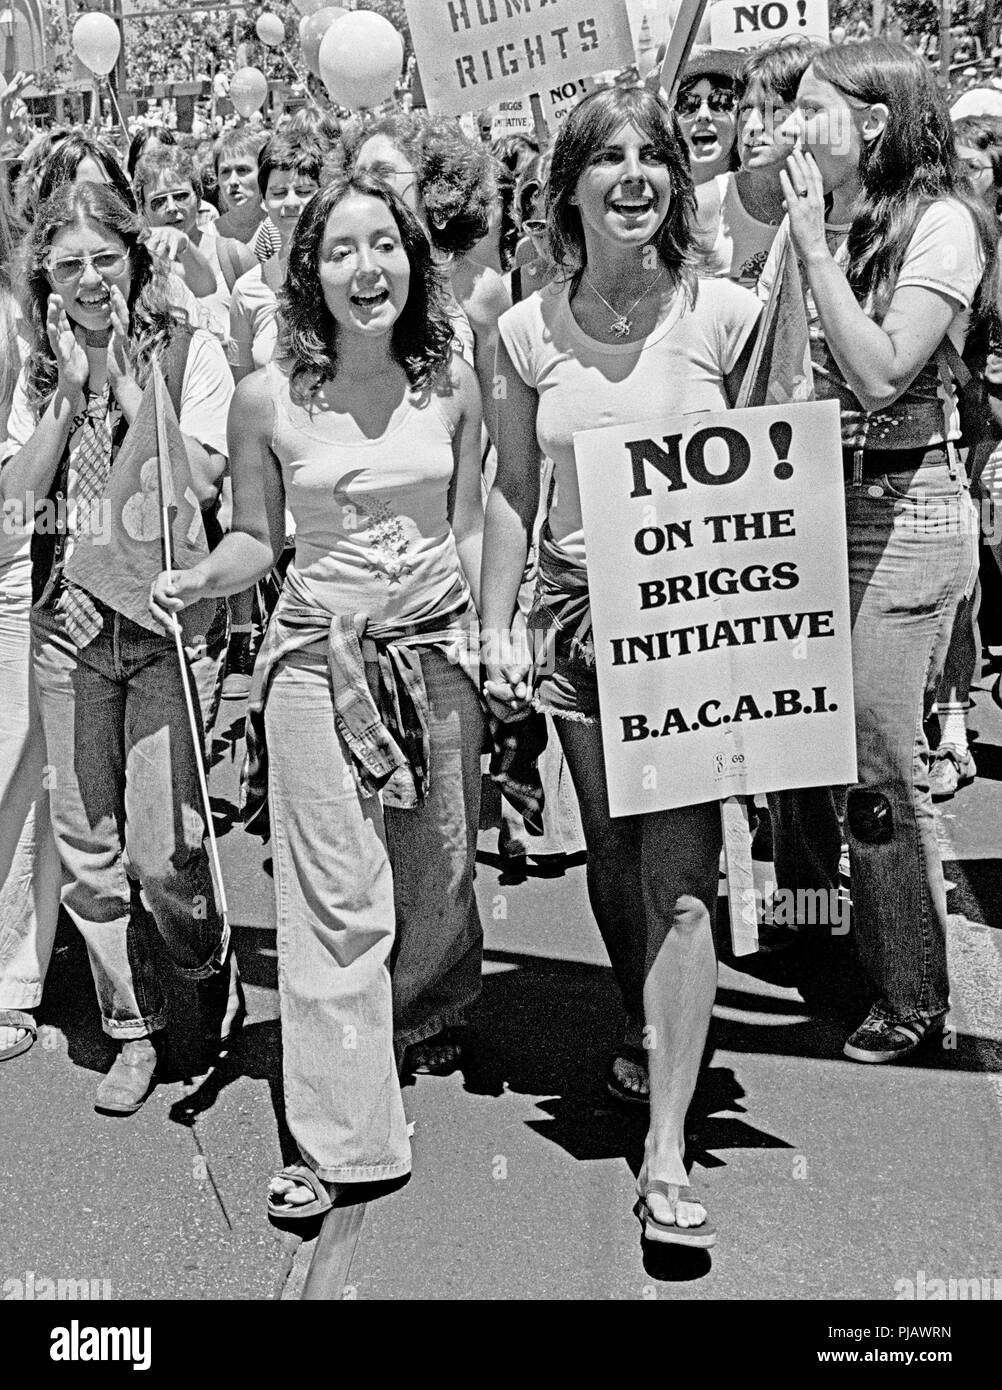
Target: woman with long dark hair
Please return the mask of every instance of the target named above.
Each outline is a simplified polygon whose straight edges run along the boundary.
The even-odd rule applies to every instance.
[[[33,557],[33,664],[46,743],[52,823],[68,880],[62,901],[87,942],[105,1031],[122,1047],[97,1093],[98,1109],[130,1114],[141,1106],[153,1083],[165,1023],[164,998],[149,946],[150,916],[178,973],[206,983],[218,973],[223,988],[228,934],[219,915],[204,841],[205,823],[179,662],[174,644],[68,579],[65,567],[84,528],[111,523],[104,492],[128,427],[136,417],[154,360],[160,363],[178,412],[195,491],[203,504],[214,499],[226,461],[225,422],[232,384],[221,346],[206,333],[192,333],[170,305],[166,278],[145,247],[143,221],[112,189],[100,183],[63,184],[39,209],[25,253],[31,345],[10,413],[9,434],[19,448],[0,473],[3,501],[25,509],[47,498],[55,524],[36,536]]]
[[[789,217],[771,253],[774,258],[789,235],[809,292],[816,393],[841,404],[859,781],[848,791],[844,823],[849,845],[855,942],[874,989],[871,1012],[844,1045],[846,1056],[863,1063],[893,1063],[941,1032],[949,1006],[946,949],[946,899],[929,782],[929,750],[923,728],[943,666],[957,603],[975,582],[977,526],[956,448],[960,430],[950,353],[961,353],[978,290],[998,238],[957,161],[948,112],[928,65],[902,44],[876,39],[821,50],[802,77],[787,131],[799,142],[782,177]],[[824,789],[783,794],[773,799],[779,886],[836,889],[841,838],[836,796]],[[773,277],[768,265],[758,288],[765,296]]]
[[[474,630],[482,531],[479,394],[472,370],[452,352],[452,333],[427,239],[415,218],[383,182],[359,173],[338,178],[312,199],[295,227],[280,303],[280,355],[239,384],[231,416],[234,527],[208,561],[157,581],[151,607],[163,617],[200,598],[235,593],[268,573],[284,546],[286,506],[296,523],[296,550],[257,667],[267,735],[270,809],[275,857],[286,1114],[302,1157],[272,1180],[269,1211],[293,1219],[328,1210],[337,1185],[394,1180],[410,1172],[411,1156],[396,1064],[403,1048],[453,1025],[480,992],[482,936],[473,888],[483,731]]]
[[[55,934],[60,892],[60,867],[50,826],[48,791],[44,774],[45,750],[30,664],[31,546],[32,519],[16,506],[5,507],[0,542],[0,773],[0,1062],[28,1051],[38,1034],[33,1012],[39,1004]],[[25,329],[14,288],[17,242],[17,226],[5,177],[0,182],[0,469],[17,446],[7,439],[7,424],[22,356],[26,348]]]
[[[649,1087],[651,1113],[637,1209],[649,1238],[706,1247],[716,1240],[705,1209],[687,1186],[683,1125],[699,1070],[715,992],[716,965],[712,932],[721,842],[718,804],[614,819],[610,816],[588,600],[589,577],[573,443],[574,432],[663,413],[723,409],[734,401],[760,308],[751,294],[726,280],[697,281],[692,265],[694,189],[679,125],[663,103],[645,88],[604,90],[587,97],[569,113],[555,143],[549,179],[548,214],[551,253],[559,277],[502,316],[495,378],[506,386],[499,404],[498,472],[487,506],[482,618],[488,694],[496,714],[517,717],[532,705],[553,715],[578,796],[587,848],[589,898],[627,1008],[627,1041],[616,1050],[608,1083],[624,1099],[641,1100]],[[552,463],[554,484],[540,541],[538,594],[530,624],[556,634],[552,669],[534,674],[528,654],[510,650],[516,602],[540,497],[540,454]]]

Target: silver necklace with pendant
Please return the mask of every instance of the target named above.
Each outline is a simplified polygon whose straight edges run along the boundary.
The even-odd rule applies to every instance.
[[[597,289],[586,273],[582,276],[593,292],[614,317],[610,330],[614,336],[621,340],[627,338],[633,329],[630,316],[639,303],[654,287],[664,275],[664,267],[652,281],[642,292],[626,311],[621,313],[613,306],[605,298]]]

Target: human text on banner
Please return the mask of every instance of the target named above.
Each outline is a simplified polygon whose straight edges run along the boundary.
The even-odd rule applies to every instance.
[[[173,482],[172,554],[175,568],[191,568],[209,553],[201,513],[179,424],[162,379],[155,364],[137,412],[112,466],[102,503],[108,510],[110,525],[98,532],[93,528],[79,530],[67,567],[67,577],[116,610],[152,632],[162,631],[147,609],[151,584],[164,567],[163,524],[164,495],[161,485],[161,469]],[[217,608],[214,600],[194,605],[183,612],[182,625],[186,641],[194,641],[205,631]]]
[[[746,0],[714,0],[709,11],[711,43],[716,49],[741,50],[752,49],[788,36],[796,36],[827,41],[829,36],[829,0],[768,0],[764,3],[750,3]]]
[[[406,0],[405,6],[428,108],[436,114],[457,115],[509,99],[547,91],[602,71],[626,67],[636,61],[625,0]]]
[[[594,642],[611,813],[617,816],[666,809],[739,795],[856,781],[848,577],[838,408],[835,402],[809,402],[648,421],[580,432],[574,438],[587,552]]]

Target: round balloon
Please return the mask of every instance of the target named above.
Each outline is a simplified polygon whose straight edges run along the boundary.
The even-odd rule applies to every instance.
[[[109,74],[114,67],[121,49],[121,35],[118,27],[110,16],[101,12],[86,12],[77,19],[72,29],[72,45],[75,56],[92,72],[102,76]]]
[[[258,17],[255,27],[259,40],[268,47],[277,47],[285,40],[285,28],[281,19],[273,13],[266,12]]]
[[[352,11],[326,32],[321,43],[319,56],[320,74],[333,102],[353,110],[375,107],[392,96],[402,68],[404,49],[402,36],[388,20],[371,11]]]
[[[305,18],[323,8],[323,0],[292,0],[297,11]]]
[[[256,67],[243,67],[234,74],[230,84],[229,96],[234,108],[242,117],[247,118],[260,109],[268,95],[268,83],[264,73]]]
[[[319,52],[323,38],[332,25],[344,17],[348,13],[344,8],[333,6],[326,6],[307,17],[300,30],[300,40],[304,59],[309,70],[315,77],[320,77]]]

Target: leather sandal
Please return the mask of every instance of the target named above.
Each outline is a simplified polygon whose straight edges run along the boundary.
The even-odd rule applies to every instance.
[[[26,1036],[10,1046],[0,1051],[0,1061],[9,1060],[30,1050],[36,1040],[38,1032],[37,1025],[34,1019],[29,1013],[15,1009],[0,1009],[0,1026],[26,1031]]]
[[[333,1207],[333,1198],[328,1185],[323,1182],[313,1170],[303,1163],[286,1165],[275,1177],[309,1188],[314,1192],[314,1200],[303,1204],[288,1203],[283,1196],[273,1196],[269,1191],[267,1209],[270,1216],[282,1220],[304,1220],[323,1215]]]

